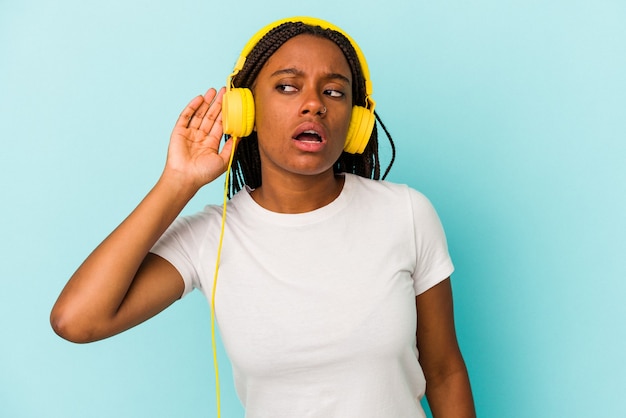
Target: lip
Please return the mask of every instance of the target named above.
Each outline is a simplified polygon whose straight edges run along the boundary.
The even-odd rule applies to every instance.
[[[292,135],[292,140],[295,146],[299,149],[306,152],[318,152],[322,150],[327,144],[327,134],[325,129],[323,125],[315,122],[309,121],[310,122],[305,122],[299,125],[298,126]],[[321,141],[317,142],[309,142],[303,141],[296,139],[299,135],[307,131],[313,131],[320,136]]]

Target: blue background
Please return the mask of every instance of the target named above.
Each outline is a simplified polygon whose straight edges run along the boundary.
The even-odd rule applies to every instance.
[[[290,0],[267,2],[243,0],[230,8],[227,1],[180,0],[168,2],[113,0],[105,2],[25,0],[0,0],[0,180],[2,200],[0,207],[0,417],[200,417],[215,416],[208,304],[197,291],[154,319],[118,337],[89,345],[73,345],[55,336],[48,324],[49,310],[66,280],[91,250],[134,208],[160,175],[173,122],[189,100],[210,86],[222,86],[242,46],[257,29],[276,19],[293,15],[313,15],[337,23],[356,39],[369,61],[380,115],[392,133],[400,154],[390,180],[410,184],[430,197],[442,218],[457,269],[453,277],[458,335],[470,373],[479,417],[621,417],[626,380],[625,280],[626,146],[626,7],[625,1],[426,1],[402,0],[344,2],[320,0],[297,6]],[[223,417],[239,417],[243,413],[233,389],[227,360],[222,352]],[[218,181],[202,190],[184,212],[193,213],[208,202],[220,202],[222,183]]]

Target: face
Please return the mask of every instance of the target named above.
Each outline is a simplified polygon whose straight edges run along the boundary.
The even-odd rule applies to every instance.
[[[346,59],[337,45],[328,39],[307,35],[298,35],[285,43],[270,57],[260,72],[252,88],[256,109],[255,128],[257,132],[264,184],[269,176],[298,175],[314,175],[332,173],[332,167],[341,154],[343,149],[352,111],[352,86],[351,71]]]

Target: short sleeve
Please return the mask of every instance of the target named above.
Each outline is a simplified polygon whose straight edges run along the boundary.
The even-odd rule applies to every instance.
[[[198,262],[203,242],[206,235],[209,222],[209,214],[206,210],[191,216],[181,217],[176,220],[172,224],[160,238],[152,248],[150,252],[162,257],[173,265],[181,275],[185,283],[184,296],[190,292],[195,288],[201,288],[199,277]]]
[[[439,218],[431,202],[422,194],[409,188],[413,214],[416,257],[416,266],[413,275],[415,294],[419,295],[450,276],[454,269],[448,250],[445,233]]]

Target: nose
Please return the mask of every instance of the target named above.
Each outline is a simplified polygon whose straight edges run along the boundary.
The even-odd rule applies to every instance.
[[[313,115],[323,117],[326,113],[326,107],[323,102],[321,94],[315,93],[308,93],[304,98],[300,111],[301,115]]]

